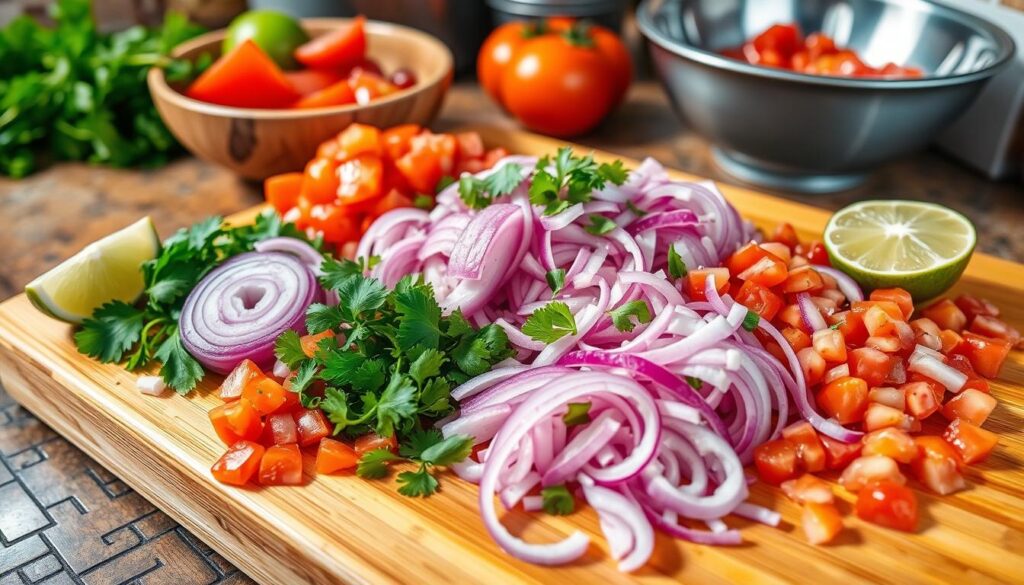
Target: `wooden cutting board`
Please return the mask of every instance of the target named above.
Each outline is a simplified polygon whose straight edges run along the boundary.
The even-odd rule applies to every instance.
[[[211,392],[221,380],[212,374],[191,396],[149,397],[135,390],[135,376],[115,366],[98,364],[77,353],[70,338],[71,328],[39,314],[22,294],[0,304],[0,380],[15,399],[263,584],[330,583],[440,583],[444,584],[698,582],[767,583],[910,583],[923,582],[994,583],[1024,582],[1024,352],[1013,352],[992,392],[1001,402],[985,426],[1000,434],[1000,445],[985,463],[969,469],[970,490],[940,498],[918,489],[923,514],[919,533],[908,535],[861,522],[851,515],[848,494],[840,504],[848,528],[834,544],[818,548],[804,543],[797,509],[777,489],[755,484],[751,500],[782,512],[785,521],[776,529],[735,518],[727,521],[741,528],[746,543],[737,547],[698,546],[659,535],[650,565],[634,575],[620,574],[610,560],[594,514],[588,509],[568,517],[544,517],[515,512],[504,514],[506,525],[529,540],[553,541],[581,528],[594,542],[586,557],[569,566],[550,568],[526,564],[509,557],[493,543],[478,516],[476,487],[447,473],[441,493],[425,500],[398,496],[393,481],[365,481],[351,476],[309,477],[304,487],[234,488],[213,481],[208,469],[224,450],[208,423],[207,411],[221,401]],[[1024,266],[977,254],[953,294],[968,291],[997,302],[1012,325],[1024,329]],[[827,212],[723,184],[721,189],[742,214],[764,228],[788,220],[807,238],[819,236],[828,216]],[[524,133],[479,128],[490,145],[507,147],[511,152],[538,154],[554,152],[559,142]],[[252,211],[234,218],[242,222]]]

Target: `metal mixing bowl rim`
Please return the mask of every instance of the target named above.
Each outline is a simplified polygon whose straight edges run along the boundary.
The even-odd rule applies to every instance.
[[[983,29],[995,39],[1000,54],[994,62],[978,70],[960,74],[906,79],[861,78],[805,74],[781,69],[754,65],[699,48],[670,38],[657,27],[652,19],[650,5],[656,0],[642,0],[636,11],[636,21],[641,32],[649,41],[678,56],[707,66],[729,71],[768,79],[821,86],[866,89],[922,89],[970,83],[991,76],[1008,63],[1015,53],[1016,46],[1011,36],[1000,27],[984,19],[954,8],[928,0],[913,0],[908,4],[923,4],[941,16],[959,21],[975,29]]]

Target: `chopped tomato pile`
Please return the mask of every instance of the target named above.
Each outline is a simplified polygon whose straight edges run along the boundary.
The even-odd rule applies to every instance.
[[[936,301],[918,311],[910,294],[901,289],[877,289],[865,301],[848,299],[828,269],[818,269],[829,262],[819,242],[801,243],[790,225],[783,225],[767,243],[745,245],[726,261],[723,268],[691,270],[687,277],[691,296],[702,299],[706,278],[714,274],[716,287],[776,326],[793,350],[820,412],[845,426],[865,433],[860,443],[846,444],[817,433],[807,421],[796,422],[783,430],[782,437],[763,444],[754,451],[755,465],[762,480],[781,487],[790,498],[804,506],[803,525],[811,543],[829,542],[842,527],[829,485],[813,474],[830,471],[839,473],[838,484],[857,495],[856,512],[861,519],[899,530],[913,531],[917,524],[917,504],[913,491],[905,487],[907,471],[932,492],[945,495],[965,488],[963,467],[984,460],[996,445],[998,436],[982,427],[997,401],[990,393],[988,379],[996,377],[1011,348],[1021,345],[1021,334],[999,319],[999,310],[989,302],[967,295]],[[768,351],[787,364],[781,345],[758,329],[757,335]]]
[[[786,69],[808,74],[853,77],[913,78],[922,77],[923,73],[919,68],[903,66],[890,62],[879,68],[865,64],[854,50],[839,48],[831,37],[821,33],[811,33],[804,38],[797,24],[775,24],[742,46],[721,51],[723,55],[753,64]]]
[[[454,134],[436,134],[411,123],[384,130],[361,124],[352,124],[335,137],[321,144],[314,159],[307,164],[304,172],[286,173],[268,178],[264,185],[266,199],[286,220],[334,245],[346,256],[351,255],[359,238],[376,218],[391,209],[415,206],[428,209],[433,207],[433,197],[439,186],[464,172],[474,173],[489,168],[508,153],[502,148],[486,150],[479,135],[473,132]]]
[[[186,95],[196,100],[233,107],[271,109],[296,108],[315,108],[366,103],[416,85],[416,74],[407,69],[399,69],[386,76],[377,62],[366,56],[367,43],[364,17],[357,17],[351,24],[314,38],[294,50],[294,59],[305,68],[286,72],[252,40],[246,40],[221,56],[186,89]]]
[[[209,411],[209,418],[216,433],[228,447],[226,453],[210,468],[214,478],[223,483],[241,486],[254,481],[261,485],[301,485],[304,477],[303,450],[315,451],[315,469],[317,474],[328,474],[355,469],[363,453],[382,448],[398,451],[394,437],[386,439],[371,434],[359,438],[352,444],[330,438],[332,426],[320,409],[304,409],[299,402],[298,394],[288,389],[288,380],[283,385],[276,378],[267,375],[249,359],[241,362],[225,379],[219,390],[219,395],[225,402]],[[319,336],[305,336],[302,347],[315,348]]]

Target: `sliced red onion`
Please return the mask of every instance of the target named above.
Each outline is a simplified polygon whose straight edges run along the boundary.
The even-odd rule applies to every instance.
[[[153,396],[159,396],[163,394],[166,389],[166,385],[160,376],[139,376],[136,380],[136,387],[141,393]]]
[[[619,562],[618,569],[623,572],[634,572],[645,564],[652,554],[654,545],[654,534],[652,526],[637,503],[618,492],[589,482],[581,482],[584,495],[588,503],[597,510],[603,532],[610,544],[614,558]]]
[[[226,374],[244,359],[250,359],[263,368],[269,368],[275,360],[273,350],[275,341],[282,332],[291,329],[305,333],[305,308],[323,297],[312,270],[296,256],[280,252],[251,252],[235,256],[210,272],[192,291],[186,299],[179,318],[179,328],[183,346],[194,358],[211,371]]]
[[[253,247],[258,252],[280,252],[292,254],[307,264],[315,273],[319,274],[320,268],[324,258],[322,254],[306,242],[296,238],[286,237],[277,237],[256,242]]]
[[[480,278],[484,261],[488,256],[494,244],[504,238],[499,238],[499,232],[515,224],[511,221],[518,218],[519,207],[512,204],[493,204],[477,214],[462,232],[452,252],[448,266],[449,275],[457,278],[475,280]]]
[[[827,266],[815,264],[812,268],[835,279],[839,289],[850,302],[863,301],[865,297],[860,287],[852,277],[837,269]]]
[[[813,332],[821,330],[827,329],[828,325],[818,308],[812,300],[808,293],[802,292],[796,295],[798,307],[804,324]]]

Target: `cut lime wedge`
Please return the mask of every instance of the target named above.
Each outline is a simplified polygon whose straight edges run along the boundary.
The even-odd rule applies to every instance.
[[[133,302],[142,294],[144,287],[141,264],[156,257],[160,250],[160,240],[151,219],[147,217],[127,227],[88,245],[75,255],[29,283],[25,289],[26,295],[38,309],[55,318],[72,323],[80,323],[102,304],[114,300]]]
[[[847,273],[866,289],[898,287],[908,290],[917,302],[935,298],[953,285],[965,269],[976,244],[976,231],[971,222],[961,214],[941,205],[914,201],[891,200],[887,201],[864,201],[845,207],[834,214],[825,229],[824,244],[833,266]]]

